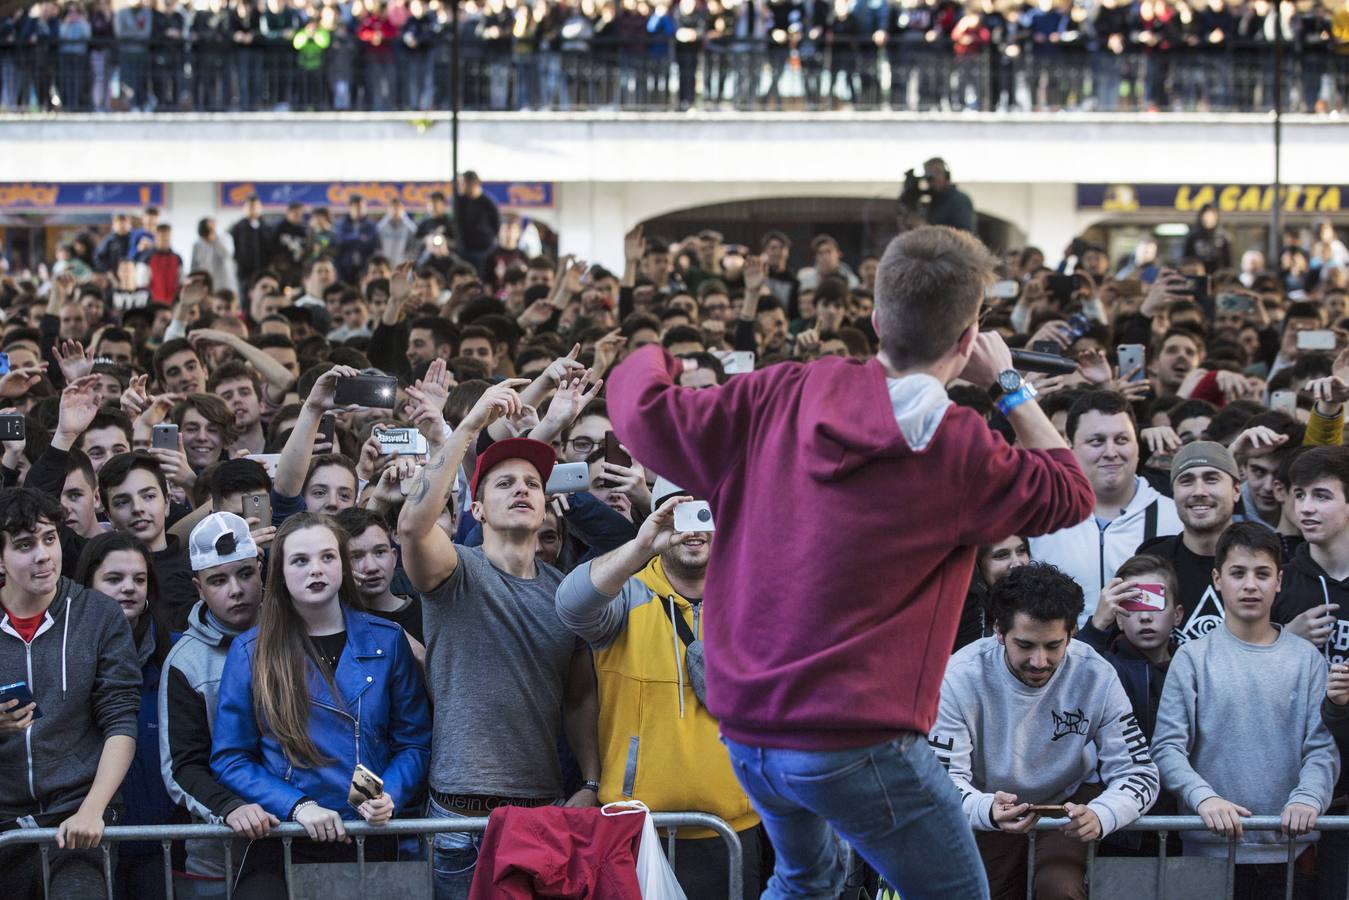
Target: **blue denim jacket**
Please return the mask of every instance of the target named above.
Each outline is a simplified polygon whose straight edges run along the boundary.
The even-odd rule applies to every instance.
[[[421,671],[399,626],[380,618],[343,608],[348,640],[338,663],[335,680],[340,697],[334,698],[314,663],[307,662],[310,736],[325,760],[318,768],[291,765],[276,737],[257,722],[252,693],[252,662],[259,634],[255,627],[232,642],[222,676],[213,735],[212,770],[222,784],[285,821],[299,800],[306,797],[350,820],[360,817],[346,802],[355,765],[359,762],[379,776],[400,810],[423,790],[427,776],[431,727],[430,709]]]

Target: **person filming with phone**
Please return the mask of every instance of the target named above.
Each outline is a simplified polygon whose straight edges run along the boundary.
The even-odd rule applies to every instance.
[[[993,587],[990,600],[996,634],[964,648],[952,658],[942,686],[940,708],[929,742],[958,790],[985,866],[993,899],[1023,897],[1027,880],[1027,834],[1041,817],[1068,820],[1060,829],[1039,835],[1034,874],[1035,896],[1041,900],[1086,900],[1085,875],[1088,844],[1133,822],[1150,808],[1158,794],[1159,776],[1130,703],[1112,665],[1084,642],[1072,640],[1085,601],[1080,585],[1050,565],[1035,562],[1012,571]]]
[[[1080,522],[1093,510],[1092,486],[1022,378],[1001,336],[978,332],[978,313],[997,262],[973,235],[945,227],[921,227],[892,241],[878,269],[872,321],[882,345],[878,357],[862,362],[842,357],[774,365],[704,390],[677,387],[684,363],[657,346],[643,347],[620,364],[608,385],[614,431],[637,459],[709,502],[720,534],[709,559],[706,594],[718,600],[706,610],[707,707],[720,724],[737,776],[760,815],[778,855],[769,893],[823,895],[841,888],[845,871],[831,827],[908,899],[986,897],[987,886],[959,796],[925,743],[979,547],[1014,535],[1038,535]],[[958,377],[992,393],[1019,440],[1013,449],[972,410],[952,405],[945,386]]]

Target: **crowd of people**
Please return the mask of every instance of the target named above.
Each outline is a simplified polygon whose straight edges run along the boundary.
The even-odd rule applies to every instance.
[[[1104,0],[1094,3],[1059,0],[932,0],[578,0],[467,0],[459,10],[460,59],[454,58],[451,4],[436,0],[365,0],[324,4],[286,0],[129,0],[124,4],[44,1],[0,19],[0,110],[428,110],[449,108],[457,77],[465,109],[596,109],[783,108],[784,100],[803,108],[1030,110],[1037,109],[1265,110],[1276,102],[1276,67],[1282,66],[1282,105],[1302,112],[1342,110],[1349,95],[1349,7],[1327,0]]]
[[[709,811],[731,824],[743,846],[745,897],[841,889],[842,864],[793,808],[822,814],[877,872],[908,872],[905,896],[1020,896],[1030,876],[1038,898],[1083,898],[1089,842],[1103,855],[1156,853],[1157,838],[1125,830],[1145,812],[1197,813],[1211,830],[1172,837],[1175,853],[1224,858],[1236,840],[1237,897],[1282,897],[1287,841],[1294,841],[1296,897],[1346,895],[1349,833],[1316,831],[1318,816],[1347,809],[1340,754],[1349,740],[1349,450],[1342,445],[1349,388],[1349,254],[1330,223],[1287,231],[1280,259],[1232,245],[1212,209],[1202,212],[1180,259],[1160,260],[1144,248],[1121,261],[1080,240],[1054,260],[1032,246],[996,258],[966,230],[922,226],[901,234],[881,258],[850,259],[827,233],[802,249],[774,230],[749,254],[708,230],[672,243],[636,227],[624,239],[622,270],[509,250],[496,209],[470,172],[453,209],[442,196],[423,215],[392,208],[376,223],[358,198],[343,218],[297,206],[272,224],[253,200],[227,231],[203,220],[192,262],[184,266],[156,209],[115,215],[105,233],[82,235],[40,272],[15,272],[0,283],[6,373],[0,374],[0,685],[23,689],[0,704],[0,829],[58,826],[48,896],[103,896],[101,837],[106,824],[227,823],[238,846],[195,840],[173,850],[179,898],[234,879],[236,897],[286,897],[280,844],[260,839],[281,821],[304,825],[296,862],[352,861],[346,823],[642,801],[654,811]],[[800,499],[826,487],[856,506],[902,487],[924,525],[856,540],[836,521],[801,516]],[[441,900],[482,892],[500,844],[469,833],[436,834],[430,862]],[[727,852],[712,832],[680,832],[674,869],[690,898],[726,896]],[[115,845],[115,897],[165,897],[159,843]],[[928,599],[875,618],[849,600],[883,574]],[[27,844],[0,851],[0,866],[20,896],[42,896],[41,857]],[[914,798],[959,793],[960,816],[915,820],[891,778],[903,763]],[[902,825],[938,843],[974,832],[979,861],[967,867],[894,836]],[[781,555],[746,555],[739,531],[776,523]],[[1060,373],[1017,372],[1008,347],[1056,355]],[[367,860],[415,859],[416,849],[376,836],[364,844]],[[1043,817],[1068,821],[1039,840],[1035,872],[1027,873],[1026,833]],[[829,678],[863,665],[880,683],[840,692]],[[841,373],[870,388],[811,393],[812,379]],[[897,731],[918,732],[857,763],[845,755]],[[1242,816],[1281,815],[1284,833],[1242,831]],[[871,457],[894,463],[873,477],[853,477]],[[919,668],[954,653],[940,678]],[[931,573],[957,559],[958,582]],[[790,761],[762,747],[799,748]]]

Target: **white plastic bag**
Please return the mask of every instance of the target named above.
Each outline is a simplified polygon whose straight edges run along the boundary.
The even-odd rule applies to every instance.
[[[606,804],[602,809],[603,815],[617,815],[640,814],[645,817],[636,865],[638,881],[643,900],[688,900],[664,854],[659,836],[656,831],[647,807],[639,801]]]

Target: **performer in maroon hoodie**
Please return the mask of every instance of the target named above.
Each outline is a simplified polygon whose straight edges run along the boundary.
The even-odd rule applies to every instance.
[[[617,434],[640,462],[711,503],[718,532],[706,583],[706,675],[708,708],[719,720],[737,774],[763,820],[778,856],[767,896],[835,897],[845,875],[830,826],[908,899],[986,897],[989,887],[957,794],[926,742],[978,547],[1015,535],[1036,536],[1079,522],[1093,510],[1092,486],[1012,365],[1011,353],[999,335],[978,333],[978,314],[996,262],[976,237],[945,227],[922,227],[900,236],[889,246],[877,274],[874,321],[882,350],[866,363],[835,357],[768,367],[704,391],[676,387],[683,364],[655,345],[636,352],[615,371],[609,387],[609,409]],[[957,377],[991,390],[1018,435],[1013,449],[974,412],[951,404],[944,386]]]

